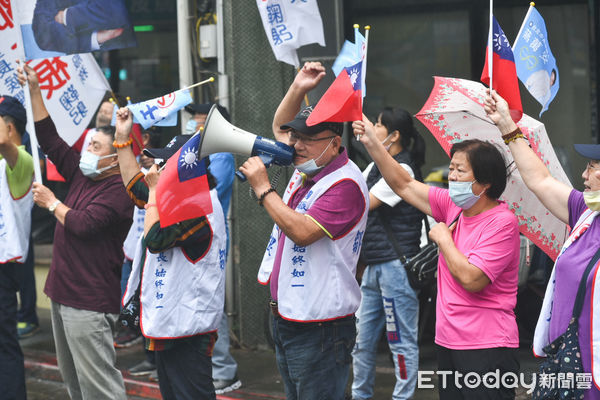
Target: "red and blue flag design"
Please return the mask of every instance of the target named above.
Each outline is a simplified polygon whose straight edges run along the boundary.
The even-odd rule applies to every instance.
[[[189,219],[198,218],[209,214],[213,211],[204,159],[200,160],[197,157],[201,135],[197,134],[192,137],[172,156],[168,159],[164,170],[157,185],[157,204],[161,228]]]
[[[174,126],[177,122],[177,112],[188,104],[192,102],[192,98],[189,89],[183,89],[168,94],[161,97],[134,104],[128,104],[128,107],[132,113],[134,118],[134,122],[141,124],[143,129],[147,129],[151,126],[155,125],[166,126]]]
[[[346,67],[340,72],[335,80],[321,98],[308,118],[306,123],[309,127],[324,122],[342,122],[353,121],[362,119],[362,61],[351,66]]]
[[[521,118],[523,113],[513,52],[509,42],[494,16],[493,16],[493,34],[492,38],[493,54],[492,74],[493,78],[492,87],[497,93],[507,101],[512,119],[517,123]],[[489,87],[490,81],[488,66],[489,61],[487,56],[488,52],[486,50],[486,58],[484,68],[482,72],[481,81]]]

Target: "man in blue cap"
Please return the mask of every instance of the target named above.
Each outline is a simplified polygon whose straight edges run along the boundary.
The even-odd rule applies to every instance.
[[[16,98],[9,96],[0,96],[0,248],[0,386],[3,392],[3,398],[18,399],[26,399],[23,353],[19,345],[17,333],[17,299],[18,283],[17,274],[21,264],[25,262],[28,252],[31,223],[31,211],[33,204],[32,186],[33,168],[33,160],[22,144],[22,136],[25,132],[26,114],[24,107]]]

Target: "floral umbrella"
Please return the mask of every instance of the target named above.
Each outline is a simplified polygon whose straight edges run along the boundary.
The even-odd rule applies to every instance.
[[[430,131],[448,155],[453,143],[469,139],[480,139],[496,144],[503,154],[509,166],[510,175],[506,190],[501,197],[518,218],[520,231],[552,258],[556,258],[567,236],[567,226],[551,214],[546,209],[526,186],[514,163],[512,154],[501,138],[498,129],[487,116],[483,107],[487,87],[478,82],[455,78],[435,77],[435,85],[426,103],[416,116]],[[553,177],[571,186],[569,181],[556,156],[543,124],[523,113],[522,119],[517,123],[532,148],[548,168]]]

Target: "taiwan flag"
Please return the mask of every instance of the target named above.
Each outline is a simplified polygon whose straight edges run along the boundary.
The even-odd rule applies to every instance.
[[[335,80],[321,98],[308,118],[306,123],[309,127],[323,122],[342,122],[353,121],[362,119],[362,61],[351,66],[343,68]]]
[[[493,55],[492,74],[493,78],[492,87],[497,93],[507,101],[512,119],[517,123],[521,118],[523,113],[514,58],[512,49],[504,33],[500,27],[495,17],[493,17],[493,33],[492,37]],[[486,58],[481,80],[486,85],[490,86],[490,80],[488,66],[489,61],[487,56],[488,52],[486,50]]]
[[[156,190],[157,198],[157,207],[162,228],[189,219],[197,218],[213,213],[212,204],[204,160],[198,160],[197,155],[201,136],[197,134],[189,139],[175,154],[168,159],[164,170],[161,174]]]

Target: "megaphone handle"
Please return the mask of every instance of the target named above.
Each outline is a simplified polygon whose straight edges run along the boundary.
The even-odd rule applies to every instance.
[[[274,159],[272,155],[260,154],[259,157],[263,162],[266,168],[269,168],[273,162]]]
[[[266,168],[270,167],[273,161],[273,157],[268,155],[260,154],[262,155],[258,155],[263,162]],[[237,171],[235,174],[237,177],[241,182],[245,182],[247,179],[245,175],[240,171]]]
[[[240,171],[238,171],[234,173],[240,182],[245,182],[247,179],[245,175]]]

